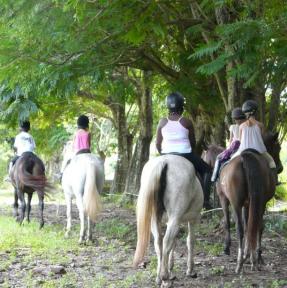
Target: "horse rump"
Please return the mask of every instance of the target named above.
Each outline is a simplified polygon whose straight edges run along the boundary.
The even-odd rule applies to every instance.
[[[19,182],[24,186],[30,187],[31,188],[36,191],[42,191],[43,194],[45,189],[46,188],[51,188],[52,186],[47,180],[46,176],[45,175],[45,168],[43,163],[42,160],[37,157],[34,153],[30,152],[25,152],[17,161],[15,165],[17,166],[15,167],[16,173],[16,178],[17,176]]]

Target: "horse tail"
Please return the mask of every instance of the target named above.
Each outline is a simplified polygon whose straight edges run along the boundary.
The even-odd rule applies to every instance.
[[[263,194],[264,196],[263,186],[261,182],[262,177],[260,165],[255,153],[248,151],[246,151],[241,154],[241,158],[243,163],[243,171],[244,169],[247,184],[249,199],[250,197],[249,212],[247,228],[247,233],[248,247],[252,250],[256,250],[258,230],[261,225],[263,212],[262,210],[263,208]]]
[[[51,185],[47,180],[47,179],[45,175],[45,168],[43,163],[37,156],[32,153],[27,153],[25,156],[25,161],[24,161],[19,165],[18,166],[17,176],[20,183],[24,186],[30,187],[34,190],[40,192],[38,193],[43,193],[42,197],[43,196],[47,193],[44,191],[46,187],[51,187]],[[33,175],[33,167],[38,163],[40,171],[40,175]]]
[[[86,179],[84,188],[83,201],[84,211],[88,216],[91,220],[95,222],[97,216],[100,211],[101,211],[102,207],[99,192],[97,187],[96,174],[97,168],[94,162],[89,161],[87,165]]]
[[[141,185],[138,198],[137,205],[137,245],[135,253],[133,262],[133,266],[136,267],[142,261],[150,240],[151,225],[151,221],[152,217],[156,217],[160,215],[161,211],[158,211],[164,209],[162,201],[165,186],[164,184],[166,180],[167,164],[164,160],[155,165],[152,169],[146,166],[143,171],[141,181]]]

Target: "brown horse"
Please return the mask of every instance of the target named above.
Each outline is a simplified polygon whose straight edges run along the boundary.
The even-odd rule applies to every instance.
[[[30,152],[25,152],[16,162],[12,169],[10,173],[11,180],[14,187],[14,215],[21,225],[25,215],[26,205],[27,207],[27,221],[30,222],[31,200],[32,200],[33,192],[37,191],[39,201],[40,221],[40,228],[42,228],[44,224],[43,214],[44,204],[45,187],[49,186],[45,174],[45,168],[43,163],[34,153]],[[24,193],[28,193],[28,201],[27,206],[25,200]],[[18,213],[18,200],[20,200],[20,216]]]
[[[242,151],[241,155],[234,158],[221,170],[220,176],[216,186],[221,205],[223,209],[225,224],[225,232],[226,230],[224,252],[229,255],[231,242],[230,231],[229,203],[232,206],[239,240],[238,253],[236,272],[239,273],[249,253],[250,253],[251,267],[253,271],[257,266],[263,262],[261,254],[261,240],[263,229],[263,215],[266,207],[266,203],[274,196],[276,183],[275,175],[272,172],[265,158],[253,149]],[[275,161],[277,168],[277,173],[281,173],[283,169],[282,164],[279,157],[279,153],[281,148],[278,139],[278,133],[274,134],[267,132],[264,138],[264,141],[267,149]],[[245,238],[244,255],[243,254],[243,237]],[[256,248],[258,253],[256,258]]]

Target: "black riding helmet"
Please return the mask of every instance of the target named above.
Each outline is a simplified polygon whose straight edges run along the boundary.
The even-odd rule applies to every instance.
[[[89,127],[89,119],[86,115],[83,115],[79,116],[79,117],[77,121],[78,128],[83,129],[85,129]]]
[[[183,111],[184,103],[184,97],[178,92],[174,92],[172,93],[166,97],[166,105],[170,112],[176,112]]]
[[[233,109],[231,115],[232,119],[237,120],[241,120],[246,118],[245,114],[243,113],[241,108],[239,107],[237,107]]]
[[[27,120],[23,121],[20,121],[19,125],[21,129],[22,129],[27,132],[28,131],[30,130],[30,122]]]
[[[242,106],[242,112],[245,114],[254,115],[258,108],[258,105],[256,101],[252,100],[248,100],[244,102]]]

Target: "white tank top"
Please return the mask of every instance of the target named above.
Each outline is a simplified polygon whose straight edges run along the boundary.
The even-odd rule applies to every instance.
[[[180,119],[176,121],[172,121],[167,118],[167,123],[161,130],[163,139],[162,144],[162,153],[173,153],[171,152],[180,153],[190,153],[192,150],[190,143],[189,136],[189,130],[184,127],[180,122],[181,118]]]
[[[263,141],[263,140],[260,127],[256,124],[251,126],[247,126],[245,123],[242,128],[241,137],[241,141],[239,149],[237,153],[239,152],[240,153],[245,150],[251,148],[256,150],[260,153],[263,153],[267,151],[267,150]]]

